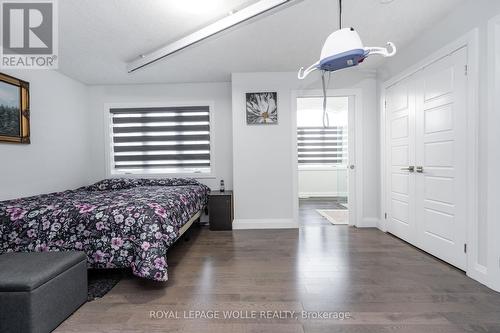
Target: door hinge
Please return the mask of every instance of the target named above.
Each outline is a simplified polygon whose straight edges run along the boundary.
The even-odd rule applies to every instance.
[[[467,244],[464,244],[464,253],[467,253]]]
[[[387,213],[384,213],[384,218],[387,219]]]
[[[464,73],[466,77],[468,74],[468,65],[466,65],[468,64],[464,65]]]
[[[387,100],[384,100],[384,108],[387,109]]]

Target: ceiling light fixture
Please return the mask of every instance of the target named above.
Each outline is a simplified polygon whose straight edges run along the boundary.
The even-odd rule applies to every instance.
[[[261,0],[253,4],[238,11],[233,11],[231,15],[225,17],[195,32],[172,43],[146,54],[140,56],[127,64],[127,69],[129,73],[133,72],[148,65],[168,56],[206,39],[219,33],[270,11],[291,3],[296,3],[303,0]]]

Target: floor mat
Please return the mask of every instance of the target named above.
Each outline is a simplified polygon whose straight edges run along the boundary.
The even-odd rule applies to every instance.
[[[122,270],[116,269],[103,269],[101,270],[95,269],[88,271],[88,296],[87,300],[92,301],[103,297],[125,276],[126,272]]]
[[[317,212],[331,223],[337,225],[348,225],[348,216],[349,218],[348,210],[342,209],[343,210],[338,209],[328,210],[319,210],[318,208]]]

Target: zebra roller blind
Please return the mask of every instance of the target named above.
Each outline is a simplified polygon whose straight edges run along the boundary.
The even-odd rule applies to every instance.
[[[347,163],[347,127],[331,127],[327,128],[321,127],[297,127],[298,161],[299,165],[342,165]]]
[[[119,108],[110,109],[112,136],[112,168],[114,173],[211,173],[210,118],[210,106],[180,106],[178,107]]]

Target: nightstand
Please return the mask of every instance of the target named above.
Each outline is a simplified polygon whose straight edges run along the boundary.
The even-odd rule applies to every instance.
[[[226,191],[222,192],[218,191],[212,191],[210,194],[208,207],[209,213],[209,226],[210,230],[218,231],[223,230],[232,230],[232,225],[234,213],[233,212],[233,195],[232,191]]]

